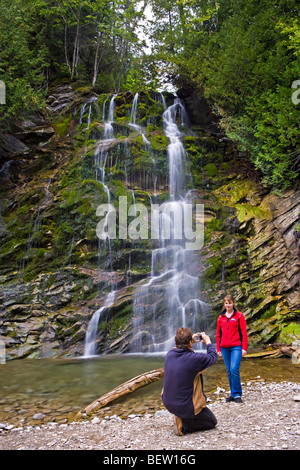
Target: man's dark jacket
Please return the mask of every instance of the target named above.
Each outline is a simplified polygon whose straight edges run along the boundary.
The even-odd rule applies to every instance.
[[[180,348],[174,348],[167,353],[165,360],[164,383],[162,398],[164,405],[169,412],[181,418],[190,418],[198,414],[206,405],[206,398],[203,392],[203,385],[202,372],[217,361],[218,356],[215,347],[211,344],[207,344],[207,353],[195,353],[192,349]]]

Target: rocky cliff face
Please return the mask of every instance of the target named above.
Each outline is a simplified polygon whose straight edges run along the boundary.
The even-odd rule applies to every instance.
[[[221,187],[217,192],[221,201],[235,209],[239,224],[238,229],[240,233],[246,236],[246,244],[247,258],[240,261],[237,267],[238,273],[239,285],[235,287],[237,297],[242,303],[249,327],[251,342],[256,343],[266,343],[275,341],[288,342],[299,336],[299,267],[300,263],[299,250],[295,235],[295,229],[299,216],[300,190],[296,188],[280,196],[273,194],[265,194],[254,182],[247,179],[236,180],[235,189],[229,186]]]
[[[151,240],[114,240],[112,246],[100,243],[96,233],[97,221],[96,210],[99,204],[107,201],[107,193],[99,175],[95,178],[95,172],[104,168],[107,187],[115,204],[121,194],[149,206],[154,193],[163,201],[169,191],[166,161],[166,138],[161,129],[161,104],[155,95],[140,93],[138,120],[145,130],[145,136],[128,125],[134,96],[130,92],[117,95],[115,105],[114,140],[109,143],[109,157],[102,168],[97,159],[97,143],[106,130],[102,117],[109,95],[95,96],[84,89],[75,90],[68,84],[53,89],[49,97],[47,113],[43,116],[32,116],[26,121],[14,122],[13,133],[1,135],[0,177],[1,191],[0,234],[1,240],[0,265],[0,339],[5,342],[7,358],[83,355],[86,332],[93,313],[104,305],[108,293],[114,288],[116,294],[112,303],[103,310],[98,329],[98,352],[125,352],[135,340],[146,344],[151,330],[136,331],[133,316],[133,299],[151,271]],[[289,342],[300,336],[299,247],[295,234],[300,212],[300,190],[297,186],[281,196],[269,193],[261,187],[257,174],[224,136],[193,121],[192,131],[183,137],[193,179],[190,190],[194,202],[203,203],[205,220],[204,245],[191,265],[191,271],[200,281],[202,298],[209,308],[210,330],[214,333],[215,321],[221,307],[224,294],[230,292],[236,296],[238,307],[246,314],[250,343],[254,346],[276,341]],[[164,331],[164,314],[162,307],[152,328]],[[144,136],[151,144],[151,151],[145,151]]]

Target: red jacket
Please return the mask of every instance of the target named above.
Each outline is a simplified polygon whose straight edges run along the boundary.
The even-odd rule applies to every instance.
[[[217,347],[217,351],[221,351],[221,347],[227,347],[242,346],[242,349],[247,351],[248,347],[248,343],[246,323],[245,319],[243,314],[235,309],[230,318],[225,315],[225,309],[218,318],[217,322],[216,341]]]

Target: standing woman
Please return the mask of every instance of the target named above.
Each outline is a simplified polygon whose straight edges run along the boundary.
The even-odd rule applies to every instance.
[[[217,347],[217,352],[219,356],[223,356],[224,361],[227,371],[231,394],[226,400],[226,402],[235,401],[233,402],[242,403],[242,392],[240,376],[240,368],[241,358],[247,353],[248,343],[246,323],[244,315],[238,311],[235,305],[234,298],[230,295],[226,295],[223,304],[223,309],[217,321],[216,341]]]

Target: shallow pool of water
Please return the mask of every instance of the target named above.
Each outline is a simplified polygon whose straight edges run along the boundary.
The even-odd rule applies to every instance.
[[[78,411],[108,391],[126,381],[142,373],[164,366],[164,355],[111,355],[86,359],[82,358],[75,359],[50,359],[10,361],[5,364],[0,364],[0,422],[11,422],[15,424],[37,424],[51,421],[62,422],[73,419]],[[267,381],[286,381],[300,382],[300,368],[295,366],[289,358],[255,359],[244,359],[241,364],[241,378],[243,382],[259,378]],[[163,380],[159,380],[111,404],[103,413],[110,414],[127,415],[135,412],[140,413],[153,412],[163,406],[160,397]],[[221,357],[216,364],[205,371],[204,376],[204,389],[207,394],[214,391],[218,386],[228,389],[228,383],[225,367]],[[38,413],[44,415],[43,419],[32,419]]]

